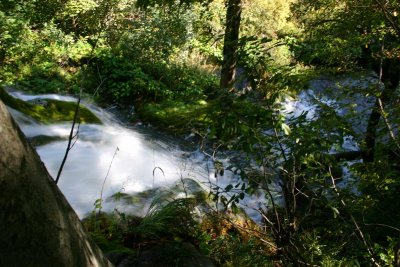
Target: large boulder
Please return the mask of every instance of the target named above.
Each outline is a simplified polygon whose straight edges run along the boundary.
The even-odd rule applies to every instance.
[[[0,100],[0,245],[0,266],[4,267],[35,266],[41,267],[54,266],[60,267],[113,266],[97,246],[87,235],[78,217],[54,182],[36,152],[26,140],[24,135],[10,115],[3,103]]]

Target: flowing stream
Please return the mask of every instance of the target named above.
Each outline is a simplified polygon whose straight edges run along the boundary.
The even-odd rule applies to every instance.
[[[228,170],[221,176],[215,177],[213,164],[209,157],[194,146],[160,133],[149,127],[139,125],[127,125],[120,121],[110,112],[83,101],[82,103],[98,116],[102,121],[103,125],[91,124],[84,124],[80,125],[78,141],[70,151],[58,184],[64,194],[79,216],[83,217],[94,209],[94,202],[99,199],[104,182],[103,200],[118,192],[131,194],[177,183],[183,178],[190,178],[197,181],[206,188],[212,183],[223,187],[240,179]],[[67,146],[67,140],[71,127],[71,123],[60,123],[48,125],[41,124],[29,117],[15,110],[9,109],[18,123],[25,135],[30,139],[43,136],[52,138],[51,142],[36,146],[37,151],[51,175],[55,178],[58,171]],[[66,101],[76,101],[74,97],[55,95],[30,95],[17,91],[9,91],[11,95],[26,101],[37,99],[54,99]],[[119,211],[132,210],[132,207],[125,206],[120,202],[105,202],[103,210],[112,210],[117,207]],[[247,200],[247,205],[259,206],[261,200],[254,198]],[[133,212],[143,215],[146,211],[146,206],[133,208]],[[227,164],[228,159],[218,159]],[[249,215],[257,218],[256,213]]]
[[[59,182],[59,187],[80,217],[84,216],[94,209],[94,202],[99,199],[104,182],[103,200],[118,192],[135,193],[173,184],[178,182],[183,178],[190,178],[196,180],[206,188],[211,184],[217,184],[222,187],[241,179],[226,169],[223,175],[215,176],[213,161],[194,146],[160,133],[151,128],[140,125],[128,125],[123,123],[112,113],[87,102],[81,102],[94,112],[102,121],[103,125],[91,124],[84,124],[80,125],[78,140],[70,152]],[[352,124],[357,132],[363,133],[366,126],[366,110],[371,108],[374,99],[361,97],[364,89],[374,82],[374,78],[363,80],[354,84],[354,79],[347,79],[327,81],[323,79],[317,80],[310,84],[310,89],[303,92],[295,99],[286,100],[283,112],[287,113],[287,118],[294,118],[300,116],[303,112],[307,112],[307,118],[312,120],[321,105],[328,105],[335,109],[340,116],[354,112]],[[71,127],[71,123],[61,123],[49,125],[44,125],[17,111],[11,110],[14,117],[27,137],[32,138],[40,136],[52,137],[52,141],[36,147],[38,153],[52,176],[56,177],[58,171],[67,146],[67,140]],[[36,99],[56,99],[66,101],[76,101],[74,97],[55,95],[30,95],[16,91],[9,91],[13,96],[26,101]],[[258,220],[260,215],[254,211],[263,206],[265,199],[261,196],[245,197],[244,204],[248,207],[247,212],[253,219]],[[106,202],[103,209],[109,211],[115,208],[123,211],[130,208],[117,202]],[[353,99],[345,98],[338,99],[336,93],[346,87],[354,92]],[[353,150],[358,148],[357,141],[350,139],[343,144],[344,149]],[[133,210],[139,215],[144,215],[147,207],[140,205]],[[218,158],[225,166],[229,166],[229,157]],[[354,87],[362,90],[354,91]]]

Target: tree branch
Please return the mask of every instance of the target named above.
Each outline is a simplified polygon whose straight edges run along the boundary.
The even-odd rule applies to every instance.
[[[74,136],[74,130],[76,122],[79,120],[78,125],[80,124],[79,114],[80,108],[80,104],[81,98],[79,95],[78,99],[72,124],[68,140],[68,144],[62,162],[58,171],[57,176],[55,182],[57,184],[60,178],[62,171],[67,159],[69,152],[72,148],[74,145],[76,141],[72,144],[72,141],[75,137],[77,141],[78,136],[77,135],[79,130],[79,126],[78,129],[78,130]]]

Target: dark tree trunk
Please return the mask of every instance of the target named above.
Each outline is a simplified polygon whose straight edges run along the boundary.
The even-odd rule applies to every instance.
[[[24,135],[11,117],[3,103],[0,100],[0,193],[0,267],[19,266],[54,266],[61,267],[112,266],[97,246],[87,235],[78,217],[56,185],[44,166],[36,152],[26,140]]]
[[[380,96],[376,100],[373,108],[369,117],[366,133],[365,142],[365,153],[363,156],[363,162],[372,162],[374,159],[376,136],[377,129],[381,118],[381,102],[383,106],[388,104],[392,98],[396,90],[399,85],[400,77],[400,61],[396,60],[386,60],[381,67],[383,69],[376,69],[377,73],[382,73],[381,81],[385,87],[382,92]]]
[[[234,74],[237,62],[237,54],[240,24],[242,7],[241,4],[241,0],[228,0],[227,8],[226,21],[226,26],[225,31],[223,53],[223,59],[221,72],[220,87],[222,89],[229,89],[233,87],[234,81]]]

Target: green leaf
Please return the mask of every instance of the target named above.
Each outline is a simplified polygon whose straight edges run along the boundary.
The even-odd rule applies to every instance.
[[[337,217],[340,213],[338,209],[334,207],[331,206],[332,212],[333,210],[334,218],[338,218]]]
[[[228,184],[230,185],[226,186],[225,191],[228,192],[233,188],[233,185],[232,184]]]
[[[232,212],[235,214],[237,214],[239,210],[236,204],[233,202],[231,206]]]
[[[284,123],[282,123],[282,128],[284,132],[286,135],[290,135],[291,131],[290,127],[286,124]]]

